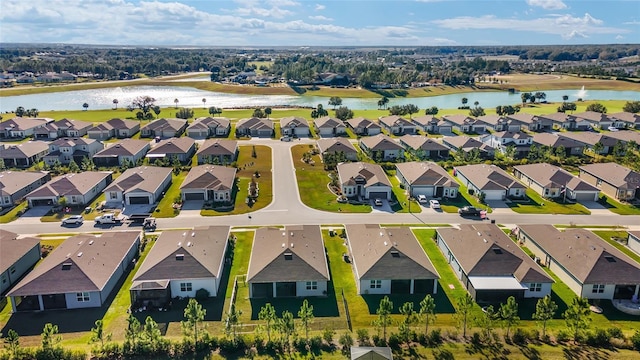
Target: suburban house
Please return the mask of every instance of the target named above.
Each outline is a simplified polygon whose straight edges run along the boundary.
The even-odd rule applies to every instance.
[[[536,145],[538,147],[547,147],[555,149],[562,147],[566,150],[566,156],[581,156],[584,151],[584,144],[563,135],[567,133],[560,134],[556,133],[549,133],[545,132],[543,133],[535,133],[533,136],[533,144],[531,145]]]
[[[521,128],[525,124],[519,120],[495,114],[488,115],[484,115],[477,118],[487,124],[487,129],[489,129],[498,132],[502,131],[507,132],[520,132]]]
[[[151,163],[159,159],[162,160],[166,159],[170,162],[177,158],[182,164],[186,164],[190,163],[192,158],[196,151],[196,145],[195,140],[189,137],[180,137],[178,138],[169,138],[159,142],[147,152],[146,157]]]
[[[437,164],[432,162],[407,162],[396,164],[396,175],[400,182],[408,191],[411,196],[416,197],[421,194],[428,197],[443,198],[456,198],[459,190],[459,183],[443,168]]]
[[[591,152],[595,152],[595,147],[598,142],[602,145],[602,150],[597,154],[604,155],[612,154],[613,150],[617,143],[624,144],[624,142],[619,139],[613,137],[608,134],[607,135],[599,133],[591,132],[567,132],[560,135],[569,138],[582,144],[584,148]]]
[[[478,196],[482,193],[485,200],[505,200],[508,198],[524,198],[526,187],[511,176],[499,167],[494,165],[480,164],[474,165],[467,165],[454,168],[454,175],[472,192]]]
[[[252,117],[239,120],[236,125],[236,136],[245,136],[268,137],[272,137],[274,134],[274,126],[272,121],[268,119]]]
[[[448,158],[449,154],[449,148],[438,142],[435,139],[417,135],[405,135],[399,138],[400,144],[409,152],[421,160],[430,159],[439,160]]]
[[[628,234],[628,241],[627,246],[637,253],[640,254],[640,231],[629,231]]]
[[[361,295],[368,294],[436,294],[437,290],[439,275],[425,252],[412,232],[408,227],[381,228],[378,224],[360,224],[345,226],[351,261],[356,279],[357,293]]]
[[[379,118],[379,123],[382,128],[386,130],[391,134],[397,135],[410,134],[416,134],[416,125],[412,121],[408,120],[396,115],[392,115],[390,116],[384,116]]]
[[[559,167],[545,163],[537,163],[535,164],[519,165],[513,167],[514,176],[529,187],[545,198],[557,198],[580,202],[590,202],[597,201],[599,196],[600,190],[587,182]]]
[[[43,171],[0,171],[0,208],[6,208],[11,207],[22,201],[25,196],[30,192],[44,184],[51,179],[49,172]]]
[[[555,128],[571,130],[581,130],[583,131],[588,130],[592,127],[590,123],[583,119],[577,118],[572,115],[560,112],[556,112],[551,114],[539,115],[539,117],[544,118],[552,122],[552,128]]]
[[[338,155],[343,154],[345,159],[352,161],[356,161],[358,153],[356,149],[353,145],[348,139],[344,138],[327,138],[317,140],[317,146],[320,154],[323,158],[327,154]]]
[[[350,347],[350,360],[393,360],[393,353],[391,347],[379,347],[355,346]]]
[[[16,167],[17,168],[27,168],[37,163],[50,151],[47,143],[43,141],[30,141],[14,144],[0,144],[0,158],[4,160],[5,167],[10,168]]]
[[[625,125],[623,121],[619,121],[615,122],[606,114],[601,113],[592,111],[584,111],[586,112],[576,113],[572,115],[572,116],[583,121],[590,123],[593,128],[600,129],[608,129],[609,127],[624,128]]]
[[[126,163],[131,164],[137,164],[139,160],[143,158],[150,149],[149,141],[133,139],[124,139],[105,148],[94,155],[93,160],[96,166],[101,167],[107,167],[120,166]]]
[[[515,151],[514,156],[517,158],[522,158],[527,156],[530,150],[533,140],[532,136],[523,132],[518,132],[503,131],[492,133],[481,138],[482,142],[503,153],[507,153],[507,149],[511,146],[513,146]]]
[[[452,130],[456,130],[460,132],[467,133],[484,133],[486,129],[489,124],[485,123],[484,121],[461,114],[455,114],[453,115],[444,115],[442,119],[447,123],[451,125]]]
[[[640,144],[640,133],[639,131],[627,130],[620,130],[622,131],[617,131],[606,133],[609,137],[617,139],[621,141],[622,145],[626,145],[630,142],[632,141],[636,143],[636,144]]]
[[[561,231],[551,225],[518,225],[517,236],[538,259],[540,263],[552,270],[576,295],[590,299],[626,299],[631,300],[633,296],[638,297],[640,288],[640,265],[616,248],[587,229],[571,228]]]
[[[381,133],[381,126],[377,124],[377,123],[363,117],[358,117],[347,120],[346,125],[351,128],[356,135],[361,136],[373,136]]]
[[[554,282],[552,278],[530,257],[495,224],[462,224],[459,229],[453,228],[441,228],[437,230],[437,244],[444,256],[463,286],[478,303],[493,303],[504,302],[508,297],[513,296],[517,299],[528,298],[540,298],[551,294],[551,287]]]
[[[375,136],[364,137],[359,140],[359,145],[363,152],[364,152],[375,161],[391,161],[404,158],[404,148],[388,136],[384,134],[379,134]]]
[[[66,165],[73,161],[79,166],[85,158],[91,159],[97,152],[104,149],[104,145],[98,140],[87,138],[77,137],[75,138],[59,138],[49,143],[49,153],[44,158],[45,163],[48,165],[53,165],[57,162],[61,164]]]
[[[80,137],[87,134],[87,130],[91,128],[94,125],[92,123],[76,120],[71,120],[65,118],[54,122],[51,122],[42,127],[40,127],[34,130],[34,137],[37,139],[55,139],[61,137]]]
[[[310,134],[310,129],[309,124],[306,119],[301,117],[293,116],[291,117],[285,117],[280,119],[280,127],[282,136],[300,137],[308,137]]]
[[[535,115],[526,113],[516,113],[518,114],[506,115],[504,116],[510,121],[516,121],[521,123],[523,128],[533,131],[549,130],[553,128],[553,121],[542,116]]]
[[[0,138],[25,138],[33,136],[35,130],[48,124],[53,122],[54,120],[50,118],[38,118],[20,117],[17,117],[0,122]]]
[[[165,307],[174,297],[195,298],[200,290],[205,289],[209,297],[216,297],[219,289],[225,263],[230,230],[230,226],[209,226],[205,227],[197,227],[191,230],[166,230],[159,235],[149,253],[135,274],[130,289],[131,303],[134,307],[145,306]]]
[[[440,119],[432,115],[420,115],[412,118],[412,122],[417,126],[417,128],[427,133],[437,133],[441,134],[446,133],[451,133],[452,129],[451,124]]]
[[[169,118],[162,118],[150,122],[144,126],[140,129],[141,137],[149,137],[153,138],[157,137],[164,138],[175,137],[179,137],[186,130],[187,126],[187,119]]]
[[[112,137],[123,138],[128,138],[140,131],[140,121],[115,118],[102,123],[100,123],[87,130],[88,137],[93,139],[104,140]]]
[[[337,165],[337,169],[341,188],[342,195],[351,198],[361,198],[366,200],[379,198],[388,200],[391,199],[392,186],[384,171],[380,165],[360,162],[342,163]]]
[[[72,173],[58,176],[26,195],[27,200],[30,208],[36,206],[48,206],[60,204],[60,199],[64,197],[66,205],[89,205],[111,182],[113,177],[113,173],[109,171],[86,171],[79,173]]]
[[[180,187],[182,200],[202,200],[207,201],[233,203],[232,195],[237,169],[233,167],[218,166],[212,165],[200,165],[191,168],[191,169]]]
[[[231,124],[229,119],[224,117],[203,117],[195,119],[193,123],[188,126],[186,130],[189,137],[194,138],[223,137],[228,136],[231,128]]]
[[[128,169],[123,173],[109,186],[104,191],[106,195],[106,202],[128,205],[141,204],[154,204],[160,200],[164,192],[170,185],[172,181],[172,168],[165,167],[145,166],[142,166]]]
[[[16,284],[20,278],[40,260],[41,256],[40,239],[35,237],[18,238],[18,234],[8,231],[0,229],[0,295],[4,294],[6,290]]]
[[[237,140],[217,139],[206,139],[196,152],[198,164],[211,164],[215,163],[222,164],[229,164],[236,160],[237,158],[239,148]]]
[[[326,116],[314,120],[314,126],[318,135],[322,137],[340,136],[346,134],[346,127],[343,121],[339,119],[331,117]]]
[[[442,140],[443,145],[447,146],[454,152],[461,151],[465,153],[469,153],[475,149],[478,149],[480,157],[487,159],[488,158],[493,158],[495,153],[495,149],[489,145],[484,143],[480,141],[476,138],[465,136],[444,136]]]
[[[269,298],[292,297],[326,296],[328,291],[328,283],[330,279],[328,265],[320,225],[298,225],[281,228],[260,228],[256,230],[249,262],[246,280],[249,285],[249,298]]]
[[[634,129],[640,129],[640,114],[627,112],[617,112],[619,113],[608,114],[608,117],[616,123],[620,123],[618,122],[624,123],[626,128]]]
[[[598,188],[605,194],[618,200],[629,201],[636,199],[640,199],[640,173],[634,171],[630,169],[615,163],[595,163],[586,165],[579,167],[580,173],[579,175],[581,179]]]
[[[87,234],[81,234],[70,237],[62,243],[16,285],[7,295],[11,300],[12,311],[40,311],[58,309],[70,309],[100,307],[103,305],[122,277],[126,275],[132,266],[132,261],[138,256],[140,242],[143,235],[141,231],[119,231],[115,232],[106,232],[99,236]]]

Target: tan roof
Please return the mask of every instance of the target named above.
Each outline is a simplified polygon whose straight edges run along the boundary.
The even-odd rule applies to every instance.
[[[477,139],[472,137],[464,136],[447,136],[443,138],[443,142],[445,142],[458,149],[481,148],[483,148],[483,145],[488,146]],[[491,147],[488,148],[492,149]]]
[[[527,139],[532,138],[532,136],[524,132],[523,132],[522,132],[500,131],[502,132],[496,132],[492,134],[491,135],[496,138],[518,139]]]
[[[640,114],[633,113],[627,112],[620,112],[616,113],[608,114],[608,115],[611,119],[615,119],[634,124],[640,124]]]
[[[138,190],[153,193],[160,187],[167,176],[171,177],[172,168],[151,166],[142,166],[128,169],[123,173],[112,183],[104,190],[105,193],[111,191],[120,191],[124,194]]]
[[[605,134],[600,133],[596,133],[588,131],[581,131],[577,132],[566,132],[561,135],[582,143],[587,144],[592,146],[599,142],[605,146],[613,146],[620,140]]]
[[[566,186],[571,190],[586,191],[599,191],[597,188],[559,167],[545,163],[538,163],[536,164],[519,165],[514,167],[514,169],[525,175],[543,187],[554,188],[560,188]]]
[[[603,121],[607,122],[610,121],[610,120],[606,114],[590,111],[584,111],[586,112],[576,113],[572,114],[573,117],[584,119],[593,122],[598,122],[598,123]]]
[[[19,117],[14,118],[10,119],[0,122],[0,130],[25,130],[39,127],[47,124],[54,120],[50,118],[41,118]]]
[[[212,138],[204,141],[197,151],[197,155],[210,155],[214,156],[225,155],[229,155],[234,156],[238,148],[238,143],[236,140],[220,139]]]
[[[537,115],[525,113],[516,113],[518,114],[507,115],[505,116],[509,119],[513,119],[527,124],[532,124],[540,118]]]
[[[58,126],[59,128],[74,129],[78,130],[85,129],[92,127],[93,123],[83,121],[63,118],[63,119],[54,122],[54,125]]]
[[[365,225],[346,225],[346,231],[352,258],[358,280],[369,279],[436,279],[440,277],[424,250],[408,227],[388,228],[382,228],[378,225],[369,224]]]
[[[49,173],[45,171],[2,171],[0,174],[0,195],[4,195],[9,196],[16,193],[16,192],[25,188],[26,186],[49,176]]]
[[[406,127],[412,127],[416,125],[412,123],[412,122],[399,116],[395,115],[390,115],[392,116],[388,116],[380,117],[379,119],[380,123],[384,124],[389,127],[399,126]]]
[[[520,183],[499,167],[494,165],[478,164],[456,167],[456,171],[460,173],[472,183],[480,190],[507,190],[511,188],[520,188],[525,189],[524,185]]]
[[[590,231],[585,229],[578,228],[561,231],[551,225],[519,225],[519,231],[523,232],[568,272],[579,281],[584,284],[640,284],[640,265],[623,253]]]
[[[320,226],[314,225],[299,225],[297,226],[287,226],[283,229],[275,228],[260,228],[256,230],[250,258],[247,276],[247,282],[275,282],[298,281],[328,281],[330,278]]]
[[[102,131],[110,131],[114,129],[114,127],[107,122],[101,122],[103,123],[99,123],[89,129],[88,128],[88,132]]]
[[[500,124],[504,124],[508,123],[508,119],[506,117],[495,114],[491,114],[489,115],[485,115],[478,117],[478,119],[488,124],[495,126]]]
[[[358,152],[348,139],[342,138],[323,138],[316,141],[320,153],[324,154],[325,152],[334,153],[344,152],[345,154],[349,153],[353,153]]]
[[[80,137],[62,137],[64,138],[59,138],[49,143],[49,145],[54,145],[60,147],[74,147],[78,145],[88,145],[97,143],[101,143],[95,139]]]
[[[247,128],[257,130],[264,129],[268,129],[273,130],[274,128],[273,122],[271,120],[263,118],[257,118],[253,117],[251,118],[240,119],[237,123],[236,126],[237,129]]]
[[[47,143],[43,141],[29,141],[16,144],[4,144],[4,148],[0,148],[0,157],[8,159],[15,158],[24,158],[29,157],[45,152],[47,152],[49,148]]]
[[[52,252],[9,292],[8,296],[23,296],[98,291],[102,291],[131,248],[137,245],[142,234],[140,231],[119,231],[115,232],[106,232],[99,236],[86,234],[76,235],[67,239]]]
[[[235,179],[237,168],[211,165],[201,165],[190,168],[191,169],[179,189],[198,189],[223,190],[232,189]]]
[[[140,152],[144,148],[149,146],[149,142],[145,140],[131,139],[124,139],[120,141],[111,145],[95,154],[94,157],[109,156],[132,156]]]
[[[551,120],[558,123],[563,123],[567,121],[569,116],[568,114],[559,112],[556,112],[556,113],[540,115],[541,118],[543,118]]]
[[[113,118],[105,122],[109,125],[115,129],[131,129],[137,127],[135,126],[139,126],[140,122],[138,121],[126,119],[117,118]]]
[[[18,234],[6,230],[0,229],[0,275],[6,271],[17,262],[34,247],[38,246],[40,242],[39,238],[32,237],[18,238]]]
[[[308,124],[307,120],[301,117],[293,116],[289,117],[285,117],[280,119],[280,126],[283,127],[300,127],[309,128],[309,124]]]
[[[337,168],[340,180],[342,184],[347,184],[353,182],[358,178],[363,178],[366,182],[365,187],[378,185],[382,185],[391,187],[391,184],[384,171],[380,165],[361,162],[355,162],[353,163],[342,163],[337,165]]]
[[[112,171],[87,171],[79,173],[73,173],[57,176],[47,183],[41,186],[27,195],[25,197],[61,196],[76,195],[84,195],[97,186],[107,178],[112,176]]]
[[[406,135],[400,136],[400,142],[405,144],[415,150],[436,151],[441,151],[448,150],[450,149],[432,138],[427,137],[418,135]]]
[[[640,187],[640,173],[634,171],[621,165],[614,163],[595,163],[581,166],[580,165],[579,169],[588,173],[620,189],[636,189]]]
[[[621,131],[616,131],[608,133],[608,136],[612,138],[618,139],[624,143],[632,141],[636,141],[636,144],[640,144],[640,132],[636,131],[628,130],[625,130]]]
[[[442,238],[460,264],[467,276],[506,276],[513,275],[519,282],[536,282],[553,283],[552,278],[548,275],[513,241],[495,224],[461,224],[460,229],[450,228],[442,228],[437,230],[438,235]]]
[[[348,124],[353,128],[360,128],[358,127],[367,128],[380,128],[380,125],[379,125],[371,120],[363,117],[358,117],[347,120],[347,124]]]
[[[133,288],[138,281],[169,280],[218,277],[222,275],[221,271],[223,263],[230,230],[230,226],[209,226],[207,227],[197,227],[192,230],[165,230],[159,236],[135,275]],[[184,256],[175,256],[180,254]]]
[[[562,146],[566,148],[577,148],[575,147],[583,148],[584,144],[582,143],[562,135],[553,133],[535,133],[533,136],[533,142],[540,146],[541,145],[548,146],[556,148],[557,147]]]
[[[344,128],[345,126],[342,120],[335,118],[327,116],[326,117],[322,117],[314,120],[315,126],[320,129],[321,128]]]
[[[444,168],[433,162],[407,162],[405,163],[397,163],[396,166],[397,171],[405,178],[407,182],[413,186],[416,185],[433,185],[458,188],[459,184]]]
[[[378,135],[367,137],[362,137],[359,141],[363,144],[369,149],[374,151],[391,150],[403,150],[402,146],[400,145],[387,135],[383,134],[378,134]]]
[[[446,121],[453,123],[460,126],[465,125],[471,125],[475,123],[477,119],[461,114],[454,114],[452,115],[445,115],[441,118]]]
[[[638,239],[640,239],[640,230],[638,231],[628,231],[628,233]]]
[[[412,118],[412,122],[421,126],[427,126],[432,124],[434,123],[438,124],[437,123],[442,120],[432,115],[421,115]]]
[[[219,127],[228,128],[230,124],[230,120],[225,117],[201,117],[195,119],[193,123],[189,125],[188,129],[194,128],[198,128],[202,126],[208,128],[212,128]]]
[[[191,148],[195,146],[195,140],[191,138],[187,137],[182,137],[178,138],[169,138],[161,141],[148,152],[146,156],[153,155],[160,155],[185,154],[189,152]]]
[[[187,123],[187,119],[169,118],[162,118],[151,122],[141,128],[141,130],[145,130],[160,131],[164,130],[169,129],[177,131],[184,127]]]

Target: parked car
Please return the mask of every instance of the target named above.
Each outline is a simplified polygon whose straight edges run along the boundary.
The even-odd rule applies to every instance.
[[[71,216],[66,218],[62,220],[62,225],[73,225],[82,224],[84,220],[82,216],[80,215],[73,215]]]
[[[424,195],[418,195],[417,197],[417,201],[422,204],[428,203],[427,202],[427,197]]]
[[[280,141],[288,142],[291,141],[291,137],[285,136],[283,137],[282,138],[281,136]]]
[[[482,210],[471,206],[466,206],[464,207],[459,209],[458,212],[461,216],[480,216]]]
[[[440,204],[438,200],[433,199],[429,201],[429,203],[430,207],[434,209],[441,209]]]
[[[383,204],[382,200],[380,199],[375,199],[374,201],[374,205],[377,206],[382,206]]]

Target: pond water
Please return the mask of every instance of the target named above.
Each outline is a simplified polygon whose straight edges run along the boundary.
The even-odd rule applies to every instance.
[[[320,104],[328,108],[328,98],[315,96],[263,95],[248,95],[214,92],[179,86],[129,86],[123,87],[25,95],[0,97],[0,112],[14,111],[17,107],[22,106],[27,109],[36,108],[41,111],[58,110],[82,110],[85,102],[89,104],[89,110],[102,109],[109,109],[113,107],[113,99],[118,99],[120,108],[125,107],[136,97],[142,95],[154,97],[158,106],[165,107],[175,106],[174,99],[179,99],[179,107],[203,107],[202,99],[206,98],[206,107],[213,106],[227,108],[239,107],[294,106],[314,107]],[[391,98],[389,105],[415,104],[421,109],[435,106],[441,109],[451,109],[461,106],[461,98],[468,98],[468,105],[472,106],[477,100],[483,108],[494,108],[499,105],[517,104],[521,102],[519,93],[511,94],[507,92],[470,92],[465,93],[416,98]],[[580,98],[587,100],[591,99],[604,100],[640,100],[640,91],[626,91],[568,89],[564,90],[544,90],[548,102],[562,102],[562,95],[568,95],[571,102]],[[343,105],[355,110],[376,109],[379,98],[342,98]]]

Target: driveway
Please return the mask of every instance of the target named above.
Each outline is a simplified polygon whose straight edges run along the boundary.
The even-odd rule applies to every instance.
[[[201,210],[204,204],[204,200],[189,200],[184,202],[180,211],[177,217],[180,218],[187,218],[200,217]]]
[[[380,206],[376,206],[374,202],[375,200],[371,199],[369,202],[371,206],[372,210],[372,212],[377,213],[393,213],[393,211],[390,204],[388,200],[380,200],[382,201],[382,205]]]
[[[40,218],[46,215],[53,207],[51,206],[35,206],[26,211],[21,217],[22,218],[29,218],[31,217]]]

